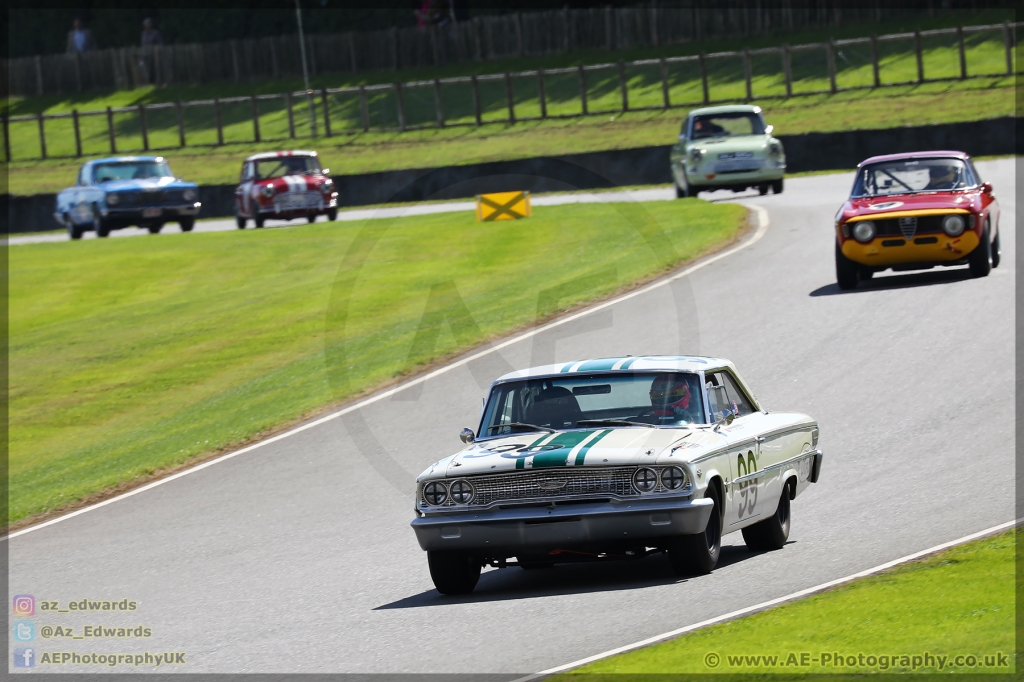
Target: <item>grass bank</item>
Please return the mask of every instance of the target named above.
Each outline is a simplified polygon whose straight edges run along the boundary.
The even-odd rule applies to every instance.
[[[471,211],[352,224],[322,223],[287,228],[25,245],[10,249],[10,507],[13,521],[55,509],[247,441],[433,361],[558,312],[538,304],[540,290],[567,284],[574,293],[558,305],[563,308],[598,298],[653,276],[736,237],[746,219],[742,207],[686,200],[643,204],[586,204],[535,208],[533,218],[513,223],[480,225]],[[349,300],[343,325],[338,301]],[[432,334],[437,344],[413,343]]]
[[[673,640],[593,663],[551,679],[576,682],[612,674],[621,682],[651,674],[759,676],[770,680],[804,679],[803,675],[828,673],[831,681],[836,673],[858,677],[872,673],[995,673],[1013,679],[1015,660],[1015,535],[1011,531],[976,541],[809,598],[740,619],[716,625]]]

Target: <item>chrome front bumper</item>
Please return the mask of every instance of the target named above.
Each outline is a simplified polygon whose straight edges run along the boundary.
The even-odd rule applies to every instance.
[[[703,532],[713,509],[712,499],[662,498],[661,499],[600,502],[551,506],[538,506],[436,514],[415,519],[410,523],[423,550],[473,550],[488,553],[515,555],[517,551],[544,552],[555,549],[644,539]]]

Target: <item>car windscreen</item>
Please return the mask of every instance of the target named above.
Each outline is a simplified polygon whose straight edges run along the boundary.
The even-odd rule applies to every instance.
[[[259,160],[255,162],[256,179],[267,179],[283,177],[289,175],[299,175],[320,172],[318,157],[310,156],[285,156]]]
[[[588,420],[628,421],[657,426],[671,426],[706,423],[699,375],[687,372],[651,372],[586,375],[531,379],[502,383],[493,388],[487,404],[480,436],[485,437],[513,433],[525,428],[511,425],[529,425],[558,430],[598,426],[592,423],[579,424]]]
[[[99,163],[93,166],[93,183],[99,183],[120,180],[142,179],[168,177],[174,177],[166,161],[136,161],[130,162]]]
[[[852,197],[880,196],[935,191],[944,191],[972,187],[977,183],[969,167],[961,158],[922,158],[920,159],[901,159],[876,163],[864,166],[858,173],[852,193]]]
[[[764,123],[759,114],[749,112],[736,112],[732,113],[725,113],[701,115],[696,116],[693,121],[693,139],[749,135],[763,135],[765,131]]]

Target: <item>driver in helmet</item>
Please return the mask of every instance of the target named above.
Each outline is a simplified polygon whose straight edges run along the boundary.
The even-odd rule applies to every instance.
[[[927,189],[953,189],[956,184],[956,169],[951,165],[934,165],[929,167],[929,181]]]
[[[677,374],[660,374],[653,381],[649,392],[652,408],[651,414],[660,419],[693,423],[698,420],[700,395],[692,389],[685,376]]]

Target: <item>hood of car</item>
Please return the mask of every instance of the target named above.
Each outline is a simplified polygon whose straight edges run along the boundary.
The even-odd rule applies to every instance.
[[[672,463],[688,459],[725,443],[725,438],[709,429],[669,428],[615,427],[570,430],[554,433],[525,433],[473,443],[461,452],[437,462],[422,473],[419,479],[481,474],[564,466],[604,466]]]
[[[152,178],[117,180],[100,183],[96,186],[108,192],[137,191],[149,191],[156,190],[198,188],[197,184],[169,177]]]
[[[852,198],[844,206],[842,219],[847,220],[854,217],[871,215],[882,218],[891,213],[901,213],[907,211],[938,210],[945,211],[959,209],[975,212],[980,210],[980,190],[958,190],[950,191],[876,197]]]
[[[689,149],[697,148],[706,150],[707,155],[712,158],[717,154],[744,151],[758,152],[767,150],[771,137],[767,135],[745,135],[741,136],[733,136],[701,139],[691,141],[688,145]]]

